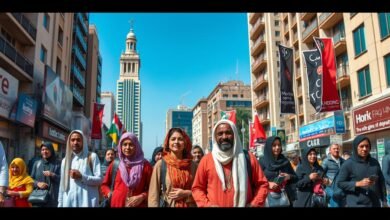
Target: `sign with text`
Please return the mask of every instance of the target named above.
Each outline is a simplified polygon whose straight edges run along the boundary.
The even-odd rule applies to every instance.
[[[324,136],[329,136],[329,135],[345,133],[345,124],[344,115],[342,111],[337,111],[339,112],[335,112],[333,116],[324,119],[307,125],[301,126],[299,129],[299,141],[303,141]]]
[[[65,144],[66,144],[67,137],[67,133],[61,129],[57,128],[57,127],[52,125],[45,121],[43,121],[42,126],[42,135],[43,137],[58,143]]]
[[[301,148],[310,147],[314,147],[329,146],[331,142],[330,140],[330,136],[323,136],[325,137],[321,137],[308,140],[299,143],[299,144]]]
[[[361,134],[370,133],[375,131],[382,130],[390,128],[390,97],[386,97],[386,98],[379,100],[364,106],[353,109],[353,122],[355,133],[356,135]]]
[[[19,83],[18,80],[11,75],[6,71],[4,69],[0,68],[0,116],[2,116],[6,118],[9,118],[13,107],[16,103],[18,95],[18,87]]]
[[[36,100],[25,94],[20,94],[18,99],[18,104],[16,116],[16,120],[31,127],[34,127],[35,121],[36,116],[37,104]]]

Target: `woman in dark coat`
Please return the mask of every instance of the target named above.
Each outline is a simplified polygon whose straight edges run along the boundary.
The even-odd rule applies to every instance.
[[[150,164],[153,166],[157,163],[156,162],[162,158],[163,148],[164,147],[159,146],[161,147],[156,147],[153,152]]]
[[[346,195],[346,207],[381,207],[381,203],[386,201],[385,183],[382,171],[378,161],[370,156],[371,144],[368,138],[360,135],[356,137],[353,142],[353,152],[351,158],[343,163],[340,169],[336,184]]]
[[[282,153],[281,138],[273,136],[266,139],[266,143],[264,149],[264,156],[260,160],[260,164],[263,171],[265,175],[269,182],[269,188],[271,192],[281,192],[282,187],[285,189],[290,202],[290,206],[292,206],[293,202],[296,198],[294,191],[295,191],[294,183],[297,181],[297,176],[292,167],[289,161]],[[276,178],[280,176],[284,176],[284,181],[280,183],[275,182]]]
[[[45,204],[32,204],[33,206],[48,207],[57,207],[58,201],[59,188],[60,176],[60,170],[61,164],[56,158],[55,152],[52,143],[47,142],[41,145],[41,159],[37,160],[34,164],[32,170],[31,176],[34,180],[34,189],[49,189],[49,201]]]
[[[115,150],[111,148],[109,149],[107,149],[105,153],[104,161],[101,165],[101,171],[103,179],[105,177],[108,166],[115,160]]]
[[[302,159],[302,163],[298,167],[296,172],[298,179],[296,186],[298,190],[297,193],[297,199],[294,204],[294,207],[322,207],[326,205],[325,196],[323,185],[328,185],[328,179],[324,177],[323,178],[324,172],[323,168],[319,164],[317,160],[317,153],[315,149],[307,147],[303,150]],[[314,204],[312,200],[313,193],[315,193],[323,197],[323,204]]]

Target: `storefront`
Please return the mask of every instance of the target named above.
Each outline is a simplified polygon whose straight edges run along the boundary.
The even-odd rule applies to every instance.
[[[382,97],[369,103],[362,105],[357,107],[352,110],[353,122],[353,127],[355,135],[363,135],[369,138],[372,146],[371,151],[371,155],[377,159],[378,159],[380,163],[384,154],[384,150],[386,145],[390,145],[390,97],[387,95],[386,97]]]
[[[345,124],[344,115],[343,111],[335,111],[334,115],[307,125],[301,126],[299,129],[299,145],[301,150],[308,147],[313,148],[317,148],[319,153],[319,158],[324,158],[326,155],[326,148],[331,144],[336,143],[342,146],[342,134],[345,133]]]
[[[65,150],[67,137],[69,132],[47,121],[43,120],[42,120],[39,127],[41,128],[40,133],[39,131],[39,136],[36,137],[35,142],[35,146],[38,150],[39,149],[42,143],[45,142],[49,141],[53,143],[54,150],[55,150],[59,159],[64,157],[65,155]]]

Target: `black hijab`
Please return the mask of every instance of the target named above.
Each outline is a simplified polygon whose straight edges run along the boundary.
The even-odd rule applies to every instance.
[[[362,141],[367,140],[369,142],[370,148],[371,150],[371,145],[372,147],[370,140],[366,137],[361,135],[357,135],[359,136],[356,136],[353,142],[352,148],[353,146],[353,152],[351,156],[352,159],[357,162],[365,162],[369,160],[371,156],[369,153],[367,157],[366,160],[365,160],[359,156],[357,150],[358,146]]]
[[[54,148],[51,142],[46,142],[42,144],[40,148],[44,147],[49,148],[47,149],[51,152],[51,156],[50,157],[46,159],[42,158],[42,162],[46,164],[48,163],[52,163],[55,162],[56,158],[56,156]]]
[[[318,160],[317,158],[316,162],[313,165],[313,169],[310,165],[310,162],[308,160],[308,155],[311,151],[315,151],[318,154],[315,148],[306,147],[303,151],[302,161],[300,166],[302,166],[302,168],[305,172],[309,174],[313,172],[315,172],[319,170],[322,170],[322,167],[319,165]]]
[[[280,137],[274,136],[272,136],[267,138],[266,143],[264,148],[264,152],[263,159],[265,168],[271,171],[277,171],[281,169],[283,167],[289,164],[289,160],[282,154],[282,152],[279,154],[277,159],[274,158],[272,151],[272,147],[273,143],[278,139],[281,144],[281,140]]]
[[[155,157],[157,154],[158,153],[163,151],[163,149],[160,145],[160,147],[156,147],[153,152],[151,160],[151,162],[150,162],[153,167],[157,161],[155,161]]]

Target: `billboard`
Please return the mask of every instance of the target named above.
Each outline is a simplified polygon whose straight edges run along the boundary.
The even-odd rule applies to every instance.
[[[324,119],[307,125],[301,126],[299,129],[299,141],[307,141],[305,140],[326,136],[336,134],[345,133],[345,129],[344,114],[342,111],[337,111],[339,112],[335,112],[333,116]]]
[[[0,67],[0,116],[2,116],[8,119],[13,108],[16,103],[18,95],[18,87],[19,83],[18,80],[11,75],[6,71]]]
[[[69,130],[71,128],[72,114],[72,109],[73,95],[71,91],[64,83],[59,77],[50,67],[46,65],[45,68],[44,89],[43,100],[43,105],[44,105],[42,114],[50,120]]]
[[[22,123],[31,127],[34,127],[35,121],[36,116],[37,104],[36,100],[25,94],[20,94],[19,97],[16,115],[16,120]]]

